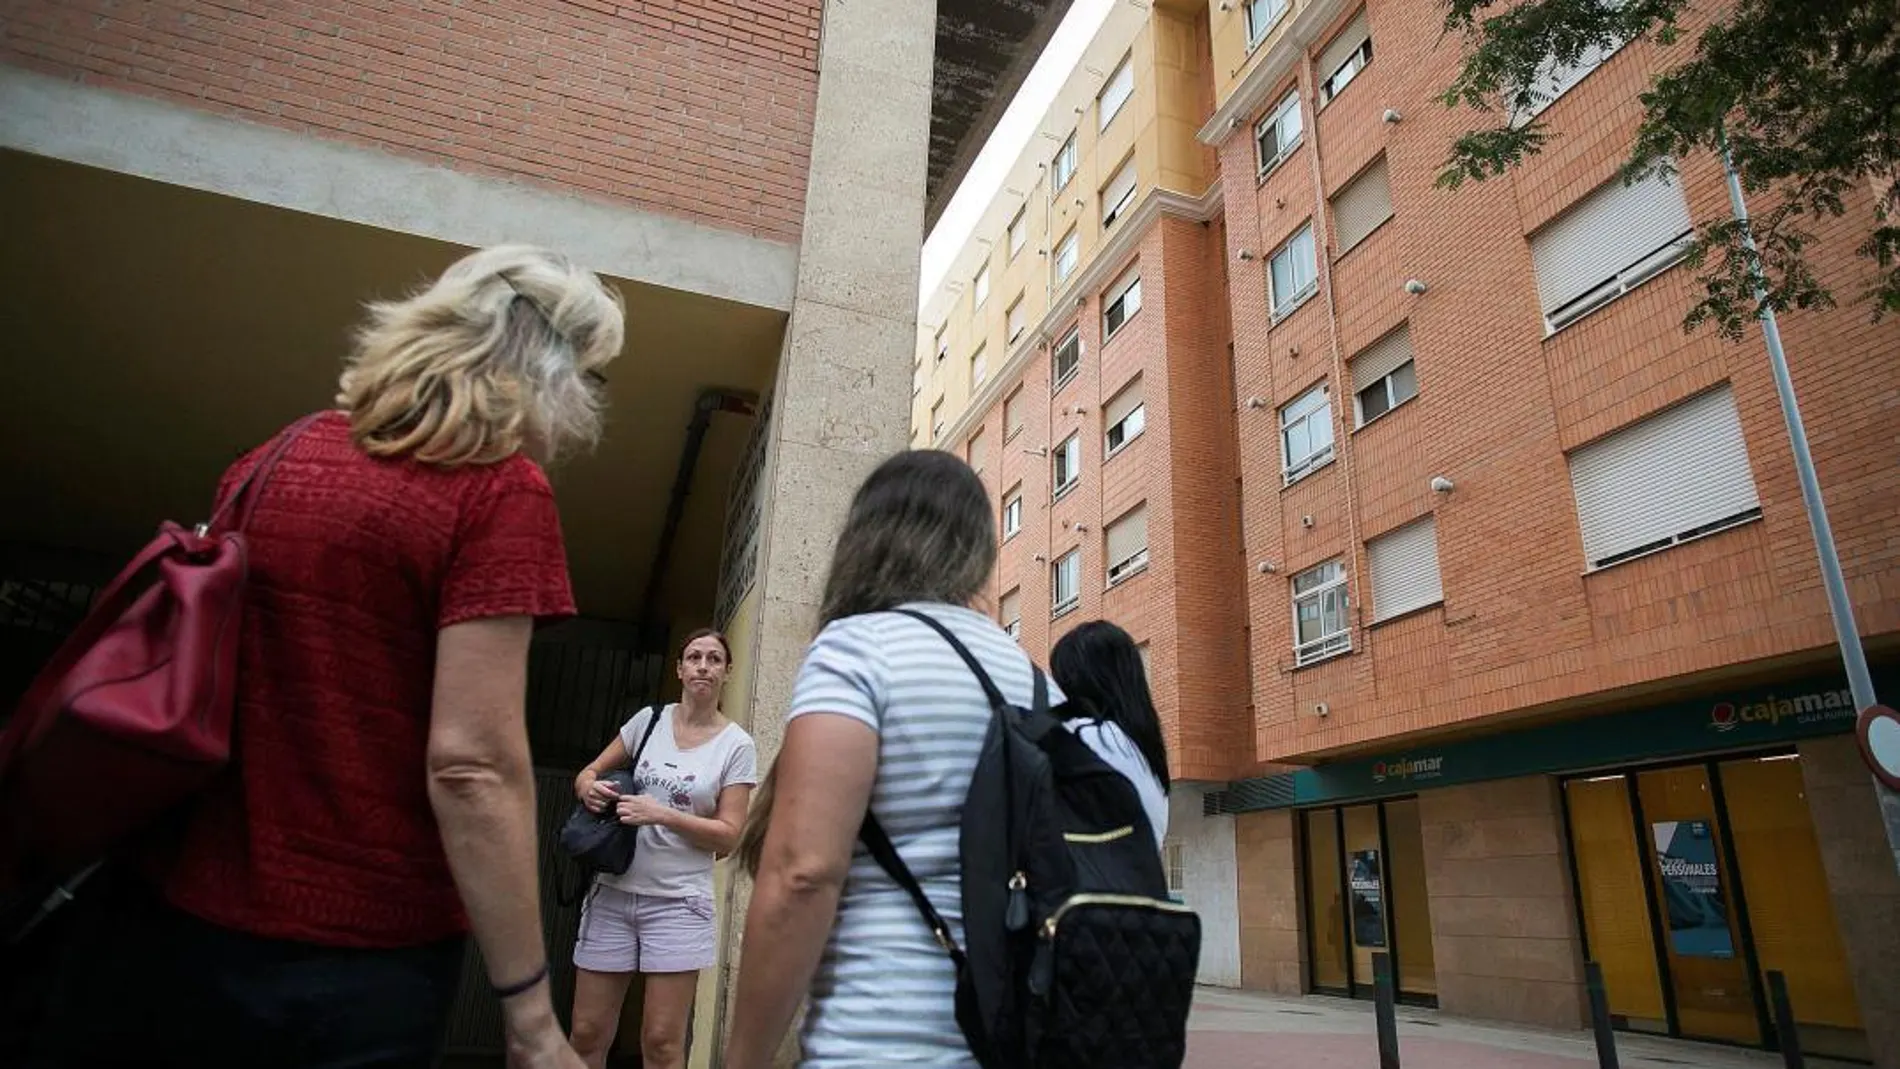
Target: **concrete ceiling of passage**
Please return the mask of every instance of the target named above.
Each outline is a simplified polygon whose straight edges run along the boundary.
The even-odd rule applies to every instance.
[[[927,191],[926,230],[932,227],[1069,8],[1071,0],[939,0],[933,79],[933,98]]]
[[[0,543],[88,554],[115,567],[167,518],[189,523],[203,516],[218,474],[233,458],[290,419],[331,402],[340,361],[365,299],[401,296],[467,251],[454,245],[5,150],[0,157],[0,317],[7,339],[0,377]],[[639,608],[696,397],[706,386],[764,391],[775,369],[785,322],[784,313],[614,279],[628,310],[628,351],[608,369],[608,431],[599,449],[553,470],[578,600],[587,615],[628,620]],[[747,416],[714,416],[660,598],[662,610],[681,623],[705,621],[712,611],[728,486],[752,423]]]

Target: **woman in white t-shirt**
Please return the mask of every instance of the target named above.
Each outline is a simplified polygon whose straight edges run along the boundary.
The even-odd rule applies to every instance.
[[[681,702],[634,715],[601,754],[577,775],[574,788],[581,801],[596,813],[614,805],[622,823],[639,828],[633,863],[624,875],[599,875],[582,912],[574,955],[576,970],[571,1043],[590,1067],[605,1065],[634,972],[645,974],[641,1045],[642,1063],[648,1069],[684,1069],[685,1037],[699,970],[713,966],[716,956],[712,869],[716,857],[733,851],[757,777],[755,744],[745,732],[722,715],[718,700],[730,666],[730,649],[721,633],[708,629],[689,635],[676,668],[683,689]],[[638,749],[637,791],[622,795],[601,778],[629,765]]]
[[[1070,700],[1072,709],[1083,709],[1085,715],[1068,720],[1067,726],[1136,787],[1159,849],[1169,827],[1168,795],[1170,784],[1164,740],[1139,651],[1130,634],[1111,622],[1099,620],[1081,624],[1060,639],[1051,653],[1050,674]]]

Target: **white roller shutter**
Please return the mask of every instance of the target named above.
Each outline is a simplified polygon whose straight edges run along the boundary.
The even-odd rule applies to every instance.
[[[979,472],[985,468],[987,461],[987,438],[980,429],[976,434],[969,439],[968,450],[969,454],[968,461],[970,467]]]
[[[1144,503],[1110,524],[1107,531],[1107,561],[1112,573],[1117,567],[1125,565],[1147,549],[1147,536]],[[1111,573],[1111,581],[1117,577]]]
[[[1101,192],[1101,202],[1103,217],[1103,228],[1107,228],[1124,214],[1132,203],[1137,183],[1137,176],[1134,159],[1131,155]]]
[[[1374,621],[1384,620],[1442,601],[1443,595],[1438,559],[1434,517],[1429,516],[1368,541],[1367,546]]]
[[[1320,55],[1317,70],[1318,79],[1329,79],[1370,35],[1365,12],[1363,8],[1348,25],[1326,47]]]
[[[1018,390],[1006,399],[1004,405],[1004,434],[1006,439],[1012,438],[1023,429],[1022,391]]]
[[[1415,359],[1407,323],[1401,326],[1366,348],[1350,360],[1355,393],[1362,391],[1389,375],[1402,365]]]
[[[1691,231],[1693,226],[1682,190],[1674,180],[1653,176],[1627,186],[1617,177],[1588,195],[1565,214],[1530,237],[1542,308],[1547,316],[1612,279]]]
[[[1569,462],[1586,560],[1591,567],[1599,567],[1643,549],[1660,548],[1726,522],[1744,519],[1758,512],[1759,501],[1731,388],[1726,383],[1570,453]]]
[[[1337,194],[1332,201],[1339,251],[1343,253],[1355,246],[1393,214],[1386,159],[1383,155]]]
[[[1000,624],[1008,629],[1012,624],[1019,623],[1021,618],[1020,589],[1013,589],[1002,596],[999,607]]]
[[[1121,422],[1136,407],[1143,403],[1142,384],[1138,376],[1131,384],[1126,387],[1109,402],[1105,409],[1104,426],[1111,427]]]

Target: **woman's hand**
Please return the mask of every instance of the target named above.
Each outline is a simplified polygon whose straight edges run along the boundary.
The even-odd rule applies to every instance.
[[[599,779],[592,769],[586,769],[576,778],[576,792],[578,800],[590,811],[597,813],[603,812],[622,797],[614,788],[611,783]]]
[[[619,820],[623,825],[640,826],[665,825],[673,816],[676,811],[645,794],[619,795],[616,810]]]

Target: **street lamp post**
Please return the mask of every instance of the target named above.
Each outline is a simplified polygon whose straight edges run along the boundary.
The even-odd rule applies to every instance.
[[[1855,622],[1852,608],[1821,492],[1773,309],[1765,303],[1766,287],[1740,179],[1724,136],[1717,134],[1733,216],[1741,225],[1742,240],[1755,280],[1754,293],[1781,409],[1794,454],[1795,466],[1820,566],[1821,576],[1856,712],[1877,704],[1872,679]],[[1900,870],[1900,795],[1875,778],[1874,785],[1889,847],[1893,851],[1896,868]]]

